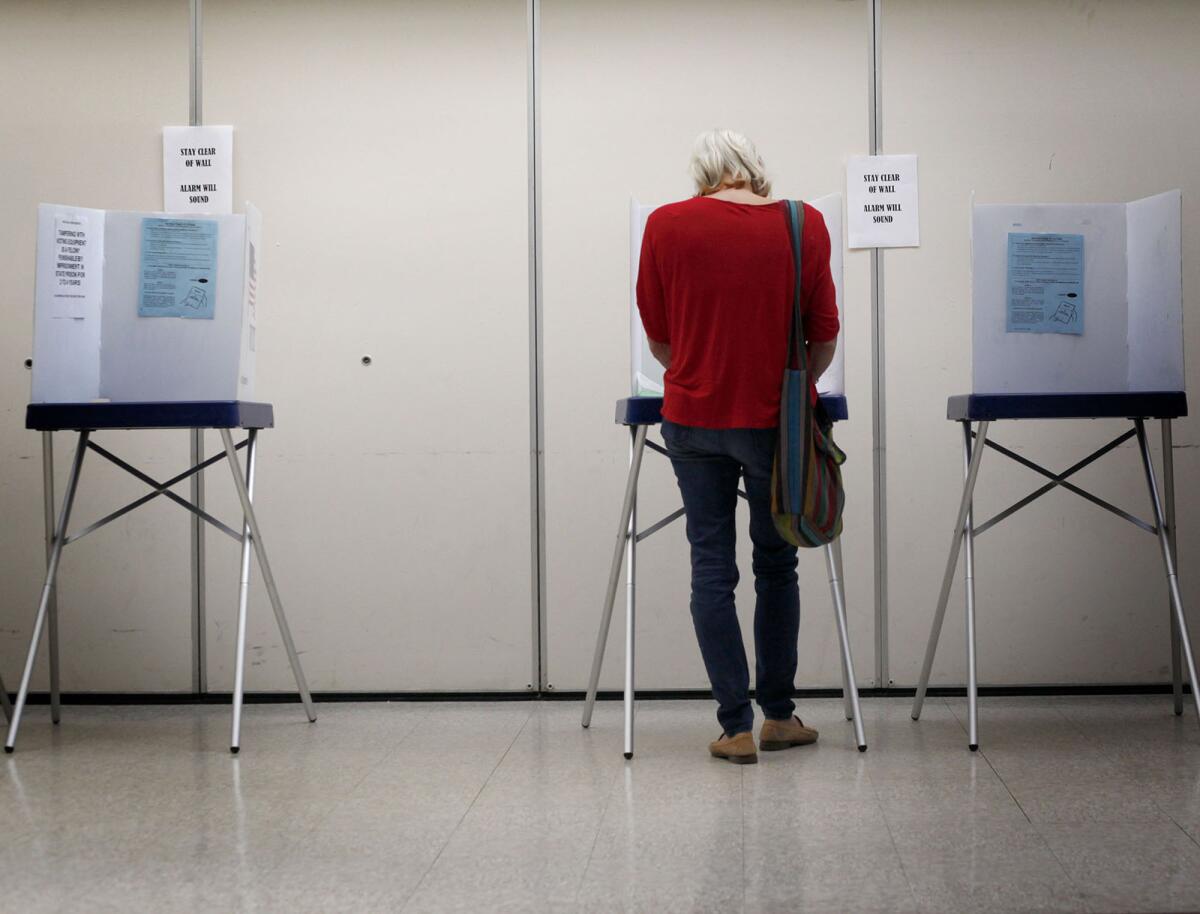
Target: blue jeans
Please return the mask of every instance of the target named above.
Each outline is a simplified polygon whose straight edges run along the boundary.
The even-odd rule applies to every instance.
[[[662,422],[662,432],[683,499],[692,568],[690,609],[700,649],[718,706],[718,720],[727,735],[752,729],[754,715],[749,696],[749,669],[733,595],[739,579],[735,556],[737,491],[743,477],[749,504],[756,600],[754,620],[757,700],[765,718],[789,720],[795,709],[793,698],[800,613],[796,549],[779,536],[770,513],[770,482],[777,436],[776,429],[707,429]]]

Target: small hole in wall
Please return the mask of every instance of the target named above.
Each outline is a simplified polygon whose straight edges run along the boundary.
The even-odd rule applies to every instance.
[[[31,369],[33,365],[33,358],[26,358],[24,361],[24,367],[27,369]]]
[[[372,363],[372,357],[369,355],[363,355],[361,358],[361,364],[364,366],[370,366]]]

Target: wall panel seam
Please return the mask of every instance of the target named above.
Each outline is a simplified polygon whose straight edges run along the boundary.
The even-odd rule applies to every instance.
[[[885,387],[883,253],[878,247],[871,250],[870,273],[872,328],[872,433],[873,514],[875,659],[876,686],[883,687],[889,686],[890,668],[888,626],[886,475],[886,410]],[[870,39],[869,74],[869,143],[871,156],[880,154],[882,145],[881,60],[881,24],[883,0],[868,0]]]
[[[190,539],[192,655],[192,691],[203,696],[207,691],[206,608],[206,585],[205,522],[194,514],[191,518]],[[189,125],[196,126],[203,124],[202,9],[203,0],[189,0]],[[192,466],[203,460],[204,431],[192,429],[189,433],[189,450]],[[203,471],[192,476],[189,487],[192,502],[203,510],[205,498]]]
[[[530,524],[532,621],[530,689],[540,692],[550,686],[547,680],[546,557],[545,528],[544,386],[543,339],[542,234],[540,100],[540,0],[527,0],[527,56],[528,196],[530,439],[531,520]]]

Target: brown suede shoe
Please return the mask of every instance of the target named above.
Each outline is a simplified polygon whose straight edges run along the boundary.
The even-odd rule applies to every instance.
[[[757,764],[757,754],[753,738],[752,732],[745,731],[732,736],[724,735],[709,745],[710,754],[716,758],[725,759],[736,764]]]
[[[761,731],[759,746],[763,751],[774,751],[818,742],[818,731],[813,728],[805,726],[798,717],[793,716],[791,719],[782,721],[768,719],[764,721]]]

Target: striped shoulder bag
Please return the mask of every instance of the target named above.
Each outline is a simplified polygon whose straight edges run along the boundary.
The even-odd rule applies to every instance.
[[[840,467],[846,459],[845,454],[833,441],[831,422],[820,403],[813,404],[810,392],[811,383],[801,310],[801,244],[804,215],[803,204],[789,199],[786,203],[787,224],[795,268],[795,283],[792,300],[792,316],[787,359],[782,386],[779,433],[771,484],[771,509],[776,528],[786,541],[798,547],[819,547],[830,543],[841,534],[844,497]]]

